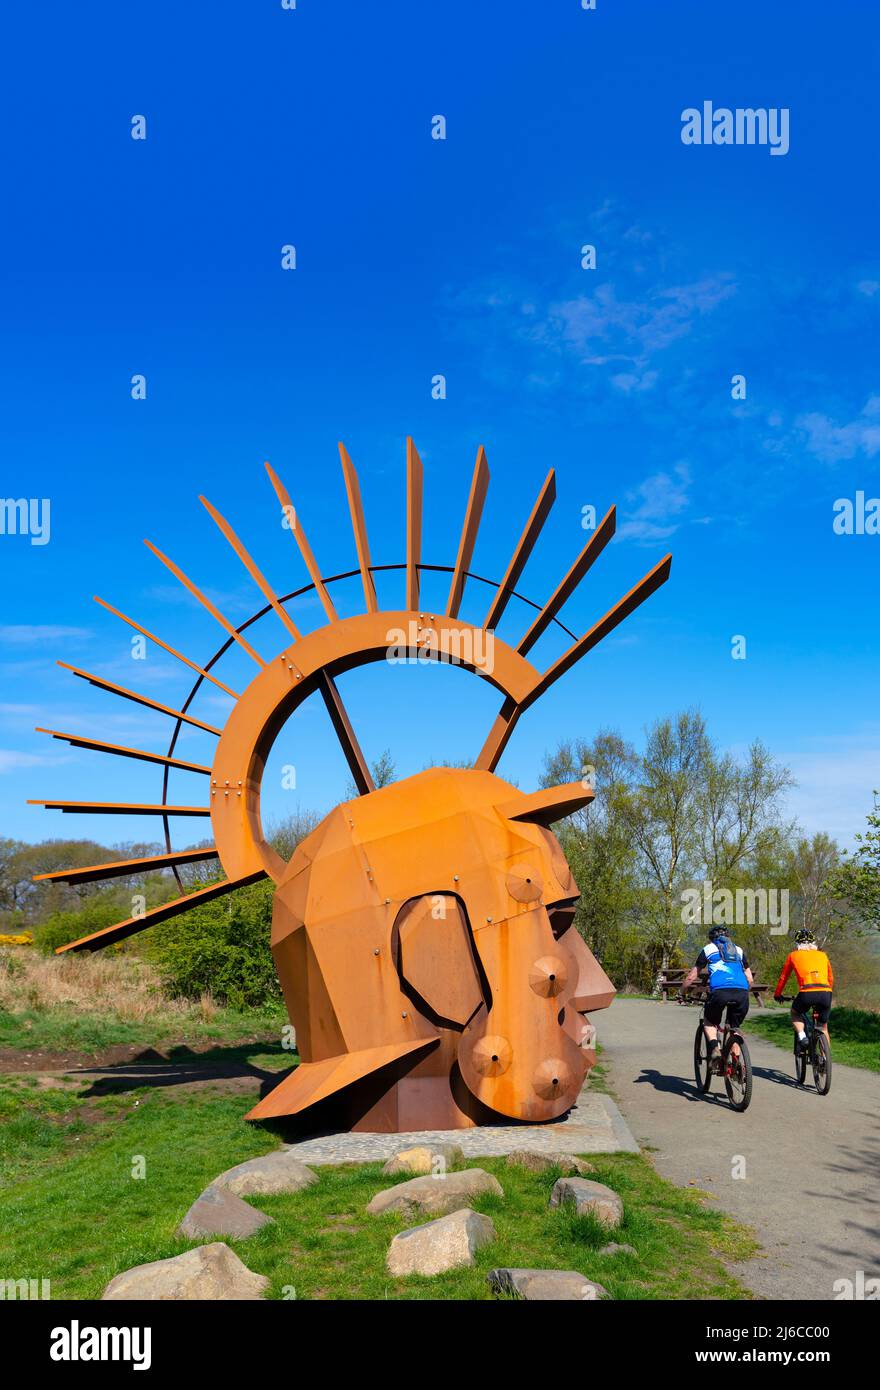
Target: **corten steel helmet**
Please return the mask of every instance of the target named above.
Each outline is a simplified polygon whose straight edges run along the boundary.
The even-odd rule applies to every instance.
[[[176,720],[165,755],[46,730],[77,746],[158,764],[163,768],[162,799],[157,805],[42,802],[58,809],[161,814],[167,853],[44,876],[74,883],[218,858],[227,878],[62,948],[97,949],[266,876],[276,883],[271,945],[302,1061],[250,1113],[251,1118],[310,1114],[345,1126],[386,1131],[463,1127],[493,1116],[536,1122],[556,1118],[572,1105],[594,1056],[586,1011],[610,1005],[615,990],[573,926],[578,889],[550,826],[593,799],[584,782],[525,794],[494,774],[519,716],[669,577],[668,555],[579,639],[557,615],[614,533],[616,513],[610,509],[550,598],[534,611],[525,635],[512,647],[495,632],[552,505],[556,482],[549,472],[500,582],[481,580],[495,591],[480,625],[459,618],[473,553],[488,482],[486,455],[479,449],[454,567],[421,564],[422,464],[411,440],[407,444],[406,563],[379,567],[372,565],[357,474],[343,446],[340,454],[359,568],[324,579],[285,487],[267,464],[285,524],[298,545],[312,582],[279,598],[228,522],[202,497],[205,507],[267,600],[267,606],[236,628],[171,559],[149,547],[230,635],[226,645],[202,667],[161,641],[162,648],[197,672],[197,680],[178,710],[83,671],[74,671],[92,684]],[[448,660],[489,683],[501,696],[499,713],[471,769],[435,767],[377,790],[340,695],[337,678],[354,667],[390,659],[398,660]],[[261,780],[273,743],[287,720],[312,692],[322,697],[359,793],[330,812],[285,861],[266,840],[260,814]],[[208,849],[173,851],[169,826],[173,816],[210,816],[215,843]],[[241,694],[217,676],[218,661],[235,644],[259,669]],[[169,779],[181,770],[210,779],[206,806],[170,803]],[[374,571],[405,570],[405,607],[379,610]],[[216,742],[210,764],[183,760],[174,753],[183,723]],[[339,581],[360,578],[366,611],[341,619],[329,590]],[[307,634],[298,630],[287,604],[310,590],[317,596],[326,620]],[[538,638],[551,629],[564,633],[570,644],[541,672],[527,657]],[[198,702],[207,680],[236,701],[221,729]],[[420,584],[426,571],[452,575],[444,609],[426,610]],[[270,660],[256,648],[253,625],[264,619],[287,630],[283,651],[273,639]],[[131,618],[109,609],[151,640],[161,642]]]

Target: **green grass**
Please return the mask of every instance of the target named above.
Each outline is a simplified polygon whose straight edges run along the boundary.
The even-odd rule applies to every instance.
[[[555,1172],[538,1175],[507,1166],[502,1158],[476,1161],[504,1186],[504,1199],[486,1197],[473,1204],[496,1222],[497,1239],[478,1253],[476,1266],[430,1278],[394,1278],[385,1272],[385,1254],[392,1235],[412,1222],[393,1214],[373,1218],[364,1212],[370,1197],[393,1181],[382,1177],[379,1163],[318,1168],[320,1182],[300,1194],[252,1199],[276,1220],[247,1241],[231,1243],[248,1267],[271,1278],[270,1297],[310,1299],[487,1299],[486,1271],[496,1265],[575,1269],[604,1285],[616,1299],[743,1299],[751,1296],[724,1268],[724,1259],[747,1259],[756,1247],[748,1233],[720,1212],[709,1210],[698,1195],[663,1181],[643,1155],[591,1156],[597,1177],[622,1195],[625,1224],[611,1235],[595,1223],[547,1206]],[[242,1121],[252,1099],[207,1083],[178,1094],[147,1088],[97,1099],[67,1090],[42,1090],[35,1081],[14,1078],[0,1086],[0,1118],[7,1158],[0,1156],[0,1274],[4,1278],[49,1278],[54,1298],[94,1299],[114,1275],[135,1265],[175,1255],[193,1244],[174,1236],[175,1226],[205,1185],[226,1168],[277,1146],[276,1137]],[[634,1245],[638,1255],[600,1256],[598,1250],[610,1239]],[[131,1176],[139,1155],[147,1166],[144,1180]]]
[[[193,1018],[182,1026],[180,1018],[169,1015],[167,1020],[159,1016],[141,1021],[129,1021],[112,1015],[90,1014],[59,1006],[49,1010],[0,1010],[0,1047],[61,1053],[75,1052],[95,1057],[115,1046],[124,1045],[147,1048],[165,1048],[169,1043],[194,1044],[209,1042],[225,1043],[248,1040],[260,1035],[270,1039],[281,1036],[281,1030],[288,1018],[282,1007],[249,1012],[222,1008],[210,1019]]]
[[[845,1007],[833,1007],[829,1023],[833,1061],[846,1065],[880,1072],[880,1014],[864,1010]],[[793,1035],[788,1009],[768,1010],[764,1013],[751,1014],[747,1020],[746,1029],[757,1033],[763,1038],[791,1051]]]

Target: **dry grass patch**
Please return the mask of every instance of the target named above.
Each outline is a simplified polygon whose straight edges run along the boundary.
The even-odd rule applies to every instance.
[[[184,1021],[196,1018],[206,1021],[215,1017],[218,1009],[210,995],[204,995],[198,1004],[168,997],[163,990],[158,974],[147,962],[133,955],[98,953],[81,953],[47,957],[36,950],[22,949],[0,949],[0,1008],[11,1012],[30,1011],[41,1013],[60,1008],[81,1014],[104,1013],[128,1022],[142,1022],[159,1018]]]

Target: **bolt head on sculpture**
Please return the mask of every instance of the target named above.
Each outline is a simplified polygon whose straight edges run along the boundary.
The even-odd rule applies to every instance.
[[[61,810],[161,815],[166,829],[167,853],[40,876],[78,883],[218,858],[227,878],[61,948],[95,950],[266,876],[275,882],[271,946],[302,1061],[250,1113],[251,1120],[299,1115],[309,1124],[389,1131],[457,1128],[494,1121],[551,1122],[573,1105],[595,1056],[588,1013],[609,1006],[615,989],[573,925],[579,891],[551,826],[593,800],[583,782],[524,793],[494,774],[517,720],[549,687],[668,578],[668,555],[542,673],[527,656],[551,625],[574,637],[556,615],[615,532],[611,508],[550,598],[539,607],[516,648],[501,640],[496,631],[555,497],[554,473],[549,473],[481,625],[459,618],[488,482],[486,455],[479,449],[454,568],[421,564],[422,464],[408,440],[406,563],[386,568],[406,570],[406,607],[392,612],[379,610],[357,475],[343,446],[339,449],[359,564],[350,574],[324,579],[282,482],[266,465],[287,524],[298,545],[312,582],[280,599],[226,520],[203,498],[206,509],[269,602],[261,612],[236,629],[171,560],[150,547],[260,668],[243,693],[230,690],[213,669],[226,647],[201,667],[100,599],[104,606],[200,674],[180,710],[171,708],[84,671],[73,670],[92,684],[177,720],[166,755],[45,729],[73,745],[164,765],[162,801],[153,805],[46,801]],[[494,686],[503,699],[499,714],[471,768],[434,767],[377,790],[336,686],[337,677],[356,666],[389,659],[391,650],[408,658],[449,659]],[[285,863],[263,835],[260,810],[261,780],[273,743],[290,715],[313,693],[322,697],[359,793],[328,813]],[[172,851],[169,818],[210,814],[215,842],[209,849]],[[179,806],[168,800],[169,778],[177,768],[211,778],[207,807]],[[193,714],[195,698],[207,679],[236,701],[222,729]],[[218,739],[210,766],[173,756],[184,722]],[[267,661],[251,642],[250,624],[273,613],[287,629],[286,647]],[[420,611],[421,571],[432,568],[452,574],[444,612]],[[328,622],[301,634],[285,605],[307,589],[317,593]],[[367,612],[340,619],[328,586],[359,574]]]

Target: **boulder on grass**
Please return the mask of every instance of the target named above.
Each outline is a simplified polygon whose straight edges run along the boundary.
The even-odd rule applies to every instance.
[[[388,1271],[395,1275],[423,1274],[434,1275],[453,1268],[473,1265],[475,1251],[496,1237],[496,1229],[491,1219],[468,1208],[464,1208],[425,1224],[405,1230],[394,1237],[387,1253],[386,1264]]]
[[[582,1273],[571,1271],[506,1268],[500,1268],[491,1270],[487,1278],[491,1289],[496,1295],[517,1298],[529,1301],[593,1301],[608,1297],[607,1290],[599,1284],[586,1278]]]
[[[583,1178],[560,1178],[553,1186],[550,1201],[551,1208],[573,1203],[578,1216],[591,1215],[607,1227],[616,1227],[623,1221],[623,1204],[618,1194],[603,1184]]]
[[[267,1224],[272,1223],[272,1218],[249,1205],[231,1191],[210,1184],[191,1206],[177,1229],[179,1234],[189,1239],[198,1239],[212,1235],[220,1235],[236,1239],[246,1239]]]
[[[599,1249],[598,1254],[604,1256],[612,1256],[620,1254],[627,1254],[637,1256],[637,1251],[632,1245],[624,1243],[618,1243],[612,1242]]]
[[[463,1161],[463,1152],[459,1145],[448,1143],[441,1143],[429,1146],[416,1146],[399,1152],[386,1162],[382,1170],[383,1175],[394,1175],[400,1173],[409,1173],[415,1175],[427,1175],[452,1169],[455,1164]]]
[[[288,1151],[280,1150],[244,1162],[226,1171],[214,1180],[212,1186],[224,1188],[240,1197],[271,1194],[297,1192],[318,1181],[317,1175]]]
[[[216,1242],[197,1247],[175,1257],[136,1266],[116,1276],[106,1287],[102,1296],[102,1301],[120,1301],[223,1300],[254,1301],[263,1298],[270,1282],[268,1278],[251,1272],[225,1243]]]
[[[503,1197],[503,1189],[496,1179],[482,1169],[474,1168],[438,1176],[428,1176],[413,1178],[376,1194],[365,1209],[371,1214],[379,1214],[389,1211],[399,1211],[407,1215],[417,1215],[423,1213],[442,1214],[458,1210],[468,1205],[471,1199],[490,1193]]]
[[[546,1152],[534,1150],[519,1150],[509,1154],[506,1161],[508,1166],[519,1166],[533,1172],[543,1172],[557,1166],[563,1173],[584,1176],[595,1171],[593,1165],[575,1155],[559,1152]]]

